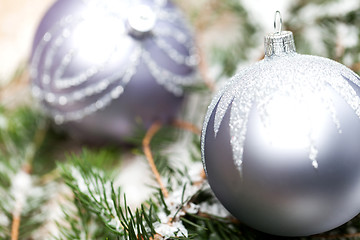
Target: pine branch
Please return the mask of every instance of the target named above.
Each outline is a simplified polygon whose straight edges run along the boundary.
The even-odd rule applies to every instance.
[[[74,194],[75,200],[80,202],[77,206],[78,210],[84,209],[93,213],[102,224],[97,227],[100,228],[106,227],[108,234],[114,234],[119,237],[125,237],[131,239],[137,239],[137,236],[141,235],[147,239],[149,239],[152,234],[152,226],[147,226],[147,224],[153,221],[152,206],[149,207],[149,213],[146,213],[144,205],[141,211],[139,210],[133,214],[126,202],[126,198],[122,196],[119,188],[115,188],[112,181],[106,176],[109,176],[102,171],[95,168],[85,159],[86,155],[78,156],[73,155],[71,158],[71,164],[60,165],[62,175],[66,183],[72,190]],[[70,217],[68,221],[73,222]]]
[[[84,159],[84,154],[81,156],[72,156],[68,164],[61,165],[61,169],[62,175],[68,185],[73,191],[75,200],[79,201],[81,207],[95,214],[102,224],[99,228],[105,227],[116,236],[128,239],[154,239],[154,237],[164,237],[167,239],[188,238],[190,236],[185,226],[196,227],[191,235],[195,235],[201,225],[197,222],[204,220],[205,215],[208,221],[215,221],[210,215],[201,214],[199,207],[192,202],[200,198],[196,197],[204,186],[204,180],[199,182],[199,176],[201,179],[201,164],[198,164],[199,173],[197,179],[184,174],[188,170],[180,171],[170,177],[177,179],[169,189],[171,189],[170,195],[166,199],[161,190],[134,212],[132,212],[126,202],[126,198],[122,196],[120,189],[115,188],[112,181],[107,176],[107,174],[95,168]],[[202,218],[195,218],[193,214],[200,216]]]
[[[298,52],[307,54],[311,54],[323,56],[336,60],[344,64],[358,73],[360,72],[356,64],[360,62],[360,58],[358,53],[360,49],[359,30],[360,25],[358,20],[360,19],[359,8],[341,12],[335,13],[331,10],[337,6],[342,4],[342,2],[338,0],[319,0],[317,1],[294,1],[290,8],[290,15],[284,23],[286,29],[294,32],[295,40]],[[310,4],[313,9],[314,14],[309,18],[303,18],[304,14],[310,6]],[[314,11],[314,9],[319,9],[319,11]],[[315,36],[310,33],[316,33]]]
[[[199,160],[199,138],[194,136],[193,146],[196,151],[192,154],[193,162],[188,168],[173,168],[166,165],[171,163],[163,156],[161,171],[162,175],[168,178],[167,187],[169,191],[169,197],[165,198],[161,191],[152,196],[151,199],[134,211],[130,210],[123,193],[114,184],[110,176],[114,175],[112,170],[116,164],[117,154],[105,150],[92,152],[86,150],[79,156],[74,154],[70,156],[67,164],[59,164],[63,178],[74,193],[73,206],[74,210],[70,210],[68,206],[64,206],[65,217],[63,223],[58,223],[61,234],[58,239],[114,239],[119,238],[134,239],[262,239],[272,237],[251,229],[240,223],[223,210],[212,194],[204,178],[201,164]],[[45,221],[45,217],[41,211],[41,206],[45,204],[47,197],[40,197],[39,193],[32,196],[28,195],[26,205],[32,206],[25,211],[22,211],[20,226],[19,239],[26,238]],[[0,162],[4,168],[0,168],[1,187],[0,192],[3,196],[15,196],[7,193],[12,189],[22,190],[22,188],[14,185],[13,180],[15,178],[22,161],[18,160],[20,164],[11,164],[7,157],[10,151],[1,151]],[[13,206],[15,198],[5,199],[0,204],[1,211],[0,218],[0,236],[5,239],[10,239],[11,234],[9,226],[12,222]],[[359,220],[355,219],[345,227],[333,231],[320,236],[338,239],[342,237],[351,238],[358,235],[355,233],[350,235],[346,232],[350,225],[358,229]],[[31,177],[34,186],[38,186],[42,179]],[[20,143],[25,138],[14,135],[13,139]],[[51,192],[41,185],[41,190],[45,195]],[[11,146],[14,141],[10,141],[1,147]],[[13,136],[6,131],[0,136]],[[33,136],[26,139],[33,139],[37,133],[33,132]],[[25,151],[18,150],[25,156]],[[319,235],[308,238],[319,238]],[[20,174],[29,174],[25,171]],[[163,141],[155,141],[163,144]],[[162,155],[157,152],[158,157]],[[159,146],[154,146],[156,150]]]
[[[73,202],[72,208],[75,208],[70,210],[69,204],[63,207],[64,217],[61,222],[57,222],[57,226],[59,230],[59,236],[54,236],[55,239],[86,239],[90,240],[95,239],[104,239],[108,238],[113,240],[115,236],[109,231],[105,228],[101,228],[98,226],[102,226],[102,222],[91,212],[84,208],[81,203],[79,199],[74,199]]]
[[[37,113],[25,107],[12,111],[2,109],[0,115],[3,119],[3,123],[0,129],[0,157],[2,166],[0,172],[0,177],[3,181],[0,182],[0,191],[3,197],[0,205],[2,221],[0,223],[0,229],[3,230],[1,236],[5,239],[10,239],[14,240],[27,238],[31,235],[33,231],[40,227],[44,220],[45,216],[41,207],[45,202],[50,191],[47,186],[39,183],[36,176],[31,175],[31,167],[36,151],[42,143],[43,138],[46,132],[46,127],[44,124],[44,119],[40,117]]]

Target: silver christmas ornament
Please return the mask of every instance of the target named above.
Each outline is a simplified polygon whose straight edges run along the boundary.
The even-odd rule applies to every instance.
[[[303,55],[296,53],[292,33],[280,30],[265,37],[265,59],[240,71],[214,99],[210,105],[204,122],[202,134],[202,160],[212,189],[217,197],[228,210],[242,222],[258,230],[275,235],[290,236],[303,236],[315,234],[330,230],[348,221],[360,212],[360,77],[348,68],[336,62],[322,57]]]
[[[98,142],[111,140],[122,141],[133,134],[140,127],[145,128],[155,121],[167,123],[173,119],[179,110],[184,98],[184,86],[193,84],[195,80],[197,60],[196,49],[190,32],[181,13],[172,3],[166,0],[58,0],[48,11],[39,25],[34,41],[32,54],[30,63],[33,95],[40,101],[45,111],[60,125],[72,135],[83,140]]]

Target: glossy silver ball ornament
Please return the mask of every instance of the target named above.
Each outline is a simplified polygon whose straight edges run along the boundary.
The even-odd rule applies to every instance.
[[[43,108],[60,126],[76,138],[92,142],[121,141],[133,135],[138,129],[145,128],[156,121],[166,124],[176,116],[184,99],[184,87],[195,82],[197,59],[196,51],[191,32],[178,9],[170,2],[166,0],[58,0],[47,12],[39,25],[34,41],[30,64],[33,95],[40,101]]]
[[[258,230],[275,235],[288,236],[303,236],[315,234],[330,230],[345,223],[360,212],[360,77],[346,67],[334,61],[320,57],[296,54],[292,33],[285,31],[265,36],[265,59],[240,71],[214,99],[208,109],[202,132],[202,159],[209,183],[216,196],[227,209],[242,222]]]

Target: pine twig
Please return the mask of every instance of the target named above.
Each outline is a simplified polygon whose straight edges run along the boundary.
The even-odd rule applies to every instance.
[[[156,180],[158,183],[165,198],[167,198],[169,194],[162,181],[159,173],[154,162],[153,156],[150,147],[150,143],[154,135],[160,130],[161,126],[162,125],[158,122],[154,122],[148,130],[142,142],[144,152],[149,164],[152,171],[155,176]]]
[[[15,195],[15,201],[14,208],[12,212],[12,216],[11,233],[11,240],[18,240],[19,238],[19,232],[21,220],[21,215],[23,210],[25,198],[23,197],[27,195],[24,195],[26,194],[21,191],[23,196],[21,196]],[[32,168],[25,164],[25,166],[21,171],[25,174],[29,175]],[[19,177],[17,176],[15,176],[15,179]],[[20,181],[16,180],[14,181],[18,182]],[[21,189],[24,190],[26,189]]]
[[[200,135],[201,133],[200,129],[196,126],[191,123],[177,119],[173,121],[173,126],[175,126],[175,127],[187,130],[197,135]]]
[[[32,164],[35,157],[36,152],[42,144],[45,138],[47,132],[48,126],[47,122],[42,122],[38,125],[40,125],[35,134],[32,145],[26,153],[25,156],[25,162],[23,163],[21,171],[25,173],[30,175],[32,171]],[[12,213],[11,238],[11,240],[18,240],[19,238],[19,234],[21,219],[21,214],[23,210],[23,208],[24,202],[20,199],[15,199],[15,205],[14,209]]]
[[[22,209],[23,207],[21,203],[16,202],[15,205],[15,209],[12,215],[13,218],[11,230],[11,240],[18,240],[20,224],[21,220],[21,215]]]
[[[360,62],[356,62],[358,63],[355,63],[349,67],[350,69],[356,72],[360,71]]]
[[[15,199],[15,205],[14,209],[12,213],[12,217],[11,234],[11,240],[18,240],[20,226],[21,218],[21,213],[23,209],[23,204],[24,204],[21,200],[17,199]]]

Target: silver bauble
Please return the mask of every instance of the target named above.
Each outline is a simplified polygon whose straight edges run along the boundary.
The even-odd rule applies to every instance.
[[[173,120],[180,109],[184,98],[184,87],[195,82],[197,59],[196,50],[192,35],[181,13],[169,0],[57,0],[47,12],[40,23],[35,36],[30,64],[33,94],[41,103],[42,107],[61,127],[76,138],[96,143],[110,141],[121,142],[134,135],[138,131],[149,126],[156,121],[166,124]]]
[[[212,189],[217,197],[228,210],[242,222],[258,230],[275,235],[290,236],[305,236],[326,231],[343,224],[359,213],[360,207],[360,85],[359,76],[345,66],[326,58],[296,54],[292,33],[287,31],[271,34],[265,37],[265,59],[242,70],[229,83],[213,100],[209,107],[203,127],[202,138],[202,160]]]

